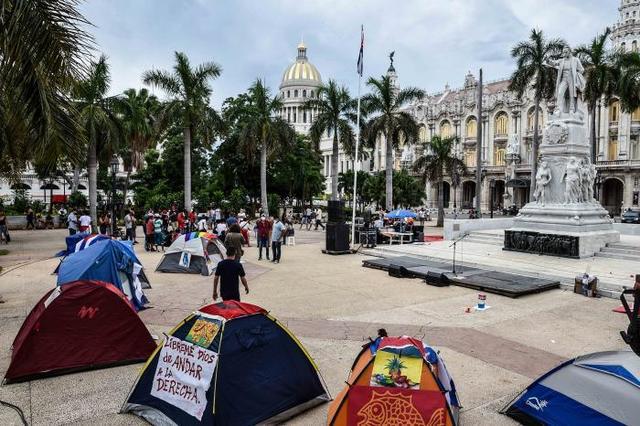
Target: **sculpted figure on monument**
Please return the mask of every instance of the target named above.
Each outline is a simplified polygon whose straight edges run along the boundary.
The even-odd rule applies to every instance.
[[[597,170],[595,164],[590,164],[589,167],[589,181],[587,187],[587,197],[586,201],[589,202],[595,201],[594,190],[594,185],[596,178],[597,174]]]
[[[585,81],[582,73],[584,69],[579,59],[573,56],[569,47],[565,47],[562,56],[559,60],[548,63],[548,65],[557,68],[558,72],[556,82],[555,94],[557,109],[564,113],[575,113],[577,109],[578,90],[582,94],[585,85]]]
[[[581,193],[580,202],[588,202],[592,201],[593,195],[593,183],[596,176],[592,176],[592,170],[590,166],[586,160],[581,160],[579,169],[581,185]]]
[[[520,151],[520,147],[519,138],[517,134],[513,134],[515,135],[512,135],[507,146],[506,153],[508,155],[516,156],[519,155]]]
[[[542,161],[537,171],[536,176],[536,185],[535,190],[534,197],[537,203],[544,205],[545,201],[546,189],[548,185],[552,178],[550,169],[548,165],[547,161]]]
[[[571,204],[578,203],[582,195],[580,171],[580,165],[575,157],[570,157],[566,167],[565,182],[565,204]]]

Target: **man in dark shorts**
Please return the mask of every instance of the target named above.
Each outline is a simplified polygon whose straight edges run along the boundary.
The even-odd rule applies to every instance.
[[[218,297],[218,284],[221,280],[220,293],[223,301],[230,300],[240,301],[239,282],[239,277],[245,289],[245,294],[249,294],[249,289],[247,281],[245,277],[245,272],[241,263],[235,260],[236,250],[234,246],[227,248],[227,258],[218,263],[215,273],[214,278],[213,300],[215,301]]]

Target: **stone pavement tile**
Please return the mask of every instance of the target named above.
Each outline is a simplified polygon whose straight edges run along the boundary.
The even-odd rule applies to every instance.
[[[519,425],[519,423],[507,416],[499,413],[519,392],[519,390],[513,393],[497,399],[486,404],[469,410],[464,409],[461,418],[466,425],[480,425],[503,426]]]
[[[14,405],[21,409],[26,420],[31,425],[30,387],[30,383],[26,382],[0,386],[0,400],[1,400]],[[18,425],[23,426],[18,413],[14,410],[6,406],[0,405],[0,425]],[[4,373],[4,367],[1,371]]]
[[[68,425],[81,426],[117,426],[140,425],[149,425],[146,421],[140,417],[130,414],[111,413],[105,415],[93,417],[89,419],[84,419],[67,423]]]
[[[120,408],[144,363],[102,369],[31,381],[31,403],[33,415],[33,425],[45,425],[67,423],[77,421],[87,421],[93,418],[117,413]]]

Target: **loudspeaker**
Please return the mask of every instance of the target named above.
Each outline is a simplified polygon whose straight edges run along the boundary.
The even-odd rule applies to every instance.
[[[329,200],[328,203],[328,213],[327,222],[331,222],[336,223],[344,222],[344,202],[339,200]]]
[[[406,267],[394,264],[390,264],[389,267],[388,272],[389,276],[397,277],[398,278],[402,278],[409,277],[409,272],[406,268]]]
[[[338,252],[343,251],[349,251],[349,226],[345,223],[332,223],[330,222],[326,224],[326,251],[334,251]]]
[[[434,286],[438,287],[442,287],[449,286],[449,279],[444,273],[429,271],[428,272],[425,278],[425,283]]]

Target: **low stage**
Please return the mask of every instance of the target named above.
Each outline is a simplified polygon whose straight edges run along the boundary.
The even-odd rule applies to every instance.
[[[540,292],[560,287],[561,282],[542,278],[534,278],[522,275],[475,268],[456,266],[457,275],[453,273],[451,263],[441,262],[406,256],[397,257],[385,257],[363,261],[363,267],[389,271],[389,274],[397,277],[416,278],[424,279],[428,284],[441,286],[451,284],[514,298],[521,296]]]

